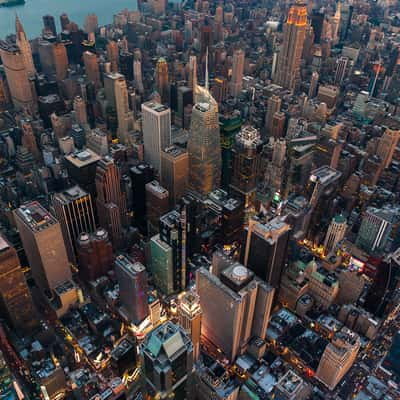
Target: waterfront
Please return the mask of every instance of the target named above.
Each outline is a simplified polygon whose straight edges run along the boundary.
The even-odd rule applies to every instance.
[[[9,34],[15,33],[15,14],[17,13],[23,23],[26,33],[31,40],[40,35],[43,26],[42,19],[42,15],[49,14],[55,17],[58,29],[60,28],[59,21],[59,15],[64,12],[68,14],[70,20],[75,22],[82,26],[87,14],[95,12],[99,20],[99,24],[103,24],[112,23],[112,19],[113,15],[125,8],[131,9],[136,9],[136,0],[87,0],[83,1],[77,0],[27,0],[24,5],[0,8],[0,39],[4,39]]]

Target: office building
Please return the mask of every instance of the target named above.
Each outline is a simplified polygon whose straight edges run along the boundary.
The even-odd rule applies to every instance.
[[[392,162],[393,156],[398,145],[400,137],[400,130],[394,130],[387,128],[381,138],[379,138],[376,154],[379,156],[382,161],[384,168],[388,168]]]
[[[86,74],[88,81],[94,83],[95,87],[99,87],[100,85],[100,74],[99,67],[96,54],[93,53],[86,50],[83,54],[83,58],[85,69]]]
[[[251,338],[256,337],[265,339],[274,292],[272,287],[254,276],[254,273],[242,265],[231,260],[228,267],[223,270],[218,277],[202,267],[196,272],[196,288],[199,296],[202,313],[201,330],[201,335],[205,338],[206,342],[211,344],[214,349],[220,349],[232,363],[237,356],[244,353]]]
[[[352,63],[351,62],[349,58],[343,56],[336,60],[336,66],[334,82],[335,85],[340,86],[343,82],[347,74],[348,70],[348,65]]]
[[[128,136],[129,132],[133,131],[134,125],[134,117],[132,112],[129,107],[128,92],[126,81],[123,75],[117,74],[113,74],[118,76],[114,81],[115,88],[114,90],[115,102],[118,124],[118,131],[117,135],[120,142],[124,144],[128,144],[129,140]]]
[[[250,269],[260,278],[264,280],[273,287],[278,290],[282,273],[286,260],[286,254],[290,231],[291,227],[278,216],[268,222],[264,223],[257,218],[253,218],[249,220],[249,224],[245,232],[246,238],[242,251],[243,263]]]
[[[201,322],[201,312],[200,301],[199,297],[196,293],[189,291],[179,294],[178,314],[178,318],[180,326],[186,331],[191,338],[192,343],[193,347],[193,358],[195,362],[199,359],[200,351]]]
[[[169,195],[168,190],[161,186],[158,181],[153,181],[146,184],[146,206],[147,228],[148,235],[152,236],[158,233],[159,229],[159,223],[160,217],[168,212],[169,208]]]
[[[133,65],[133,70],[134,76],[135,86],[139,93],[143,93],[144,89],[143,84],[142,74],[141,65],[141,61],[139,60],[134,60]]]
[[[149,163],[158,171],[160,171],[161,161],[161,151],[166,148],[171,144],[171,111],[167,106],[151,101],[142,104],[142,125],[144,148],[144,153],[145,161]]]
[[[393,371],[398,377],[400,374],[400,331],[398,331],[394,336],[389,350],[383,362],[383,366],[391,371]]]
[[[126,224],[127,214],[126,197],[121,188],[121,178],[119,170],[113,159],[109,156],[106,156],[98,162],[96,170],[96,178],[95,178],[97,198],[96,199],[96,206],[100,225],[110,233],[111,238],[114,248],[118,248],[122,245],[123,232],[123,228]]]
[[[0,283],[1,313],[17,334],[24,333],[31,333],[34,328],[37,324],[36,317],[36,311],[34,307],[32,298],[16,251],[6,239],[0,235]]]
[[[301,377],[297,373],[290,369],[280,378],[275,387],[276,398],[284,400],[304,400],[308,399],[312,392],[312,387]]]
[[[145,233],[147,228],[146,217],[146,184],[154,180],[154,171],[153,167],[149,164],[145,163],[141,163],[130,169],[130,174],[132,185],[133,208],[135,221],[138,227],[142,229]]]
[[[216,362],[209,366],[201,364],[196,365],[196,369],[194,373],[194,387],[193,400],[207,400],[211,399],[216,400],[234,400],[243,399],[239,396],[240,384],[233,379],[225,379],[221,374],[223,370],[218,362]]]
[[[359,336],[344,326],[340,331],[335,334],[331,342],[327,346],[324,351],[318,366],[315,377],[331,390],[333,390],[348,371],[350,369],[356,358],[361,344]]]
[[[191,55],[189,58],[189,63],[188,80],[188,84],[190,88],[191,88],[193,92],[194,90],[197,85],[197,58],[195,55]]]
[[[67,251],[68,257],[71,263],[75,263],[76,258],[75,255],[76,241],[82,232],[94,232],[96,227],[94,215],[91,195],[78,186],[74,186],[61,192],[56,193],[53,197],[52,202],[52,206],[59,222]]]
[[[276,95],[273,95],[268,99],[267,104],[267,110],[266,114],[265,125],[267,129],[267,133],[272,136],[273,120],[275,113],[280,111],[281,109],[281,102],[282,102],[281,98]]]
[[[191,125],[188,144],[189,162],[189,189],[203,196],[220,187],[221,173],[221,156],[218,117],[215,106],[212,102],[202,102],[197,104],[193,107]]]
[[[51,15],[46,15],[41,18],[43,19],[44,31],[47,32],[51,33],[53,36],[57,36],[55,21],[54,17]]]
[[[117,73],[118,69],[119,53],[119,48],[117,42],[113,40],[110,40],[106,46],[107,57],[109,62],[110,62],[111,68],[111,73]]]
[[[95,153],[102,157],[106,156],[109,152],[107,133],[103,130],[99,128],[94,128],[96,129],[91,130],[89,134],[87,135],[87,139],[86,143],[87,147]]]
[[[75,118],[77,123],[82,127],[83,127],[87,126],[88,122],[88,118],[87,114],[86,103],[84,99],[80,96],[76,96],[74,99],[73,104],[73,109],[75,113]]]
[[[36,71],[33,60],[31,47],[26,35],[24,29],[20,20],[16,14],[16,44],[20,51],[23,59],[23,63],[28,74],[29,75],[35,75]]]
[[[96,186],[95,181],[98,162],[101,160],[101,157],[90,149],[86,148],[85,150],[79,151],[65,156],[65,163],[69,177],[83,189],[89,193],[94,199],[96,196]],[[74,126],[71,132],[71,136],[74,138],[75,146],[79,148],[80,146],[79,140],[75,140],[77,136],[84,135],[84,131],[78,126]]]
[[[186,191],[188,185],[189,165],[189,157],[188,152],[184,149],[175,145],[173,145],[164,149],[161,153],[161,160],[160,177],[161,185],[168,190],[170,202],[170,206],[174,206],[182,197]]]
[[[275,83],[293,92],[299,81],[300,75],[300,65],[303,48],[307,26],[307,5],[297,2],[290,6],[288,18],[283,27],[283,42],[278,57],[276,72],[274,77]]]
[[[356,241],[356,245],[370,254],[378,253],[384,250],[390,235],[395,217],[395,210],[387,209],[379,209],[372,207],[368,207],[364,213]]]
[[[137,325],[147,317],[149,312],[147,291],[147,273],[145,268],[140,262],[132,262],[130,259],[123,255],[118,255],[115,260],[115,269],[120,291],[120,299],[122,307],[122,311],[130,321]]]
[[[55,76],[57,81],[62,81],[67,77],[69,64],[66,46],[60,42],[56,42],[53,46],[53,58],[54,62]]]
[[[156,74],[156,87],[159,94],[161,98],[161,104],[168,104],[170,99],[170,87],[169,80],[168,63],[164,58],[160,58],[157,62],[155,74]]]
[[[345,235],[346,234],[347,224],[346,218],[342,215],[338,215],[333,218],[330,224],[325,238],[324,245],[324,254],[328,254],[336,249],[337,245],[341,242]]]
[[[193,350],[191,341],[189,336],[183,329],[169,321],[167,321],[152,331],[146,338],[141,347],[141,356],[144,367],[144,377],[146,385],[146,394],[151,397],[155,397],[161,399],[173,398],[177,400],[183,400],[190,397],[189,394],[193,364]]]
[[[236,135],[235,142],[232,150],[233,156],[233,170],[231,187],[235,193],[237,193],[244,199],[245,207],[248,207],[254,198],[257,186],[257,179],[259,175],[262,148],[263,144],[260,137],[259,131],[255,128],[251,126],[246,126]]]
[[[84,282],[89,282],[107,274],[108,271],[112,268],[114,256],[113,255],[113,248],[107,232],[104,228],[98,228],[92,233],[81,232],[77,240],[77,257],[79,273],[80,276]]]
[[[96,14],[92,13],[93,14],[88,14],[85,19],[84,25],[84,29],[86,33],[95,33],[98,28],[98,18]]]
[[[50,292],[60,285],[71,280],[72,276],[62,232],[59,221],[55,218],[43,207],[37,202],[32,202],[24,205],[14,211],[15,220],[17,225],[24,249],[30,265],[33,277],[37,285],[42,291],[46,293]]]
[[[241,92],[243,85],[243,74],[244,70],[245,54],[243,50],[237,50],[233,52],[232,75],[230,85],[230,94],[234,97],[238,97]]]
[[[110,363],[113,370],[117,376],[123,376],[126,372],[131,370],[135,367],[138,356],[136,350],[137,346],[133,337],[125,336],[117,343],[111,352],[111,359]]]
[[[172,247],[167,243],[161,240],[159,233],[151,238],[150,243],[150,253],[151,261],[149,266],[149,270],[151,273],[156,287],[164,294],[168,296],[175,293],[173,272],[174,268]]]
[[[36,108],[32,85],[29,79],[29,71],[26,69],[24,56],[19,48],[12,44],[5,42],[0,42],[0,55],[7,80],[9,90],[14,107],[18,110],[26,109],[33,112]]]

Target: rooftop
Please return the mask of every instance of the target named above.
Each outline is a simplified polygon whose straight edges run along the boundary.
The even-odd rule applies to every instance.
[[[143,103],[142,106],[143,108],[147,108],[159,113],[163,112],[169,109],[168,107],[164,105],[153,101],[148,101],[150,102]]]
[[[35,201],[23,205],[15,211],[16,215],[34,232],[38,232],[43,230],[50,226],[58,223],[58,221],[52,216],[48,210],[43,207],[40,203]]]
[[[318,182],[324,185],[327,185],[336,181],[342,176],[341,172],[337,171],[337,170],[325,165],[311,172],[310,180],[313,182]]]
[[[82,151],[73,153],[69,155],[65,156],[65,159],[78,168],[82,168],[93,163],[98,162],[101,158],[98,154],[91,150],[91,149],[88,148]]]
[[[74,186],[64,191],[56,193],[55,197],[65,205],[68,204],[73,201],[79,200],[87,196],[89,196],[87,192],[77,185]]]

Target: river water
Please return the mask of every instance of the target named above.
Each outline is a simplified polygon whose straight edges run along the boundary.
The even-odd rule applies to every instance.
[[[4,39],[9,34],[15,33],[15,14],[17,13],[23,25],[28,38],[32,39],[39,36],[43,27],[42,16],[48,14],[54,16],[58,32],[60,29],[59,16],[64,12],[68,14],[70,20],[82,27],[86,16],[91,13],[95,13],[98,17],[99,23],[101,25],[112,23],[113,15],[125,8],[132,10],[136,9],[136,0],[27,0],[24,5],[0,8],[0,39]]]

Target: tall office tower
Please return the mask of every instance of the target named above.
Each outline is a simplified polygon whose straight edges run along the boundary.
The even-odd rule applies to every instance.
[[[273,118],[275,113],[280,111],[281,107],[281,98],[275,95],[273,95],[268,99],[267,104],[267,110],[266,114],[265,125],[267,129],[267,134],[271,135],[273,124]]]
[[[68,15],[66,13],[62,13],[60,16],[60,21],[61,29],[62,31],[69,30],[70,21]]]
[[[185,193],[188,185],[189,161],[188,152],[182,148],[172,145],[161,152],[161,161],[160,176],[161,185],[167,189],[169,193],[170,206],[174,206],[182,197]]]
[[[145,161],[149,163],[160,173],[161,159],[161,150],[171,145],[171,110],[167,106],[151,101],[142,104],[142,125],[144,148],[144,153]]]
[[[85,100],[80,96],[76,96],[74,99],[73,104],[73,109],[75,113],[76,122],[80,125],[85,127],[88,123],[87,115],[86,104]]]
[[[222,166],[218,114],[211,102],[205,103],[201,102],[196,104],[193,108],[192,113],[191,126],[187,148],[189,155],[189,189],[203,196],[220,187],[221,173],[221,164]]]
[[[245,126],[236,136],[234,146],[232,150],[233,156],[233,171],[231,188],[242,197],[244,198],[245,208],[248,208],[255,196],[257,185],[257,179],[260,169],[260,164],[263,142],[261,141],[259,131],[255,128],[251,126]]]
[[[89,34],[90,33],[95,33],[98,28],[98,18],[96,14],[92,13],[93,14],[88,14],[85,19],[84,26],[84,31]]]
[[[348,31],[351,24],[352,16],[354,7],[348,3],[342,3],[341,8],[340,24],[339,29],[340,40],[343,41],[347,38]]]
[[[194,91],[197,85],[197,58],[195,55],[191,55],[189,58],[189,62],[188,83],[189,87]]]
[[[286,116],[284,112],[279,111],[274,114],[272,122],[271,136],[275,138],[276,139],[282,138],[283,137],[285,132]]]
[[[168,296],[178,291],[174,291],[174,281],[173,272],[174,268],[173,261],[173,251],[171,246],[160,239],[160,235],[159,234],[152,237],[150,241],[150,249],[151,261],[149,267],[149,269],[153,277],[155,286],[164,294]]]
[[[100,225],[105,228],[110,233],[112,242],[115,248],[121,247],[123,233],[122,228],[126,223],[127,215],[126,202],[126,198],[121,189],[121,178],[119,170],[114,161],[110,156],[106,156],[98,162],[96,172],[96,180],[95,178],[97,196],[96,201],[97,212]]]
[[[41,160],[41,154],[37,144],[36,138],[34,134],[32,125],[30,120],[22,120],[21,123],[22,136],[21,141],[23,146],[32,154],[33,158],[37,161]]]
[[[144,91],[142,75],[141,61],[139,60],[134,60],[133,65],[133,69],[135,85],[136,88],[139,93],[143,93]]]
[[[368,253],[375,253],[383,251],[386,245],[393,226],[396,211],[389,209],[379,209],[372,207],[368,207],[364,213],[361,224],[356,241],[356,245],[358,246]]]
[[[27,38],[24,30],[22,24],[16,15],[16,44],[20,51],[22,56],[24,65],[28,75],[35,75],[36,71],[33,61],[32,52],[30,44]]]
[[[203,25],[200,28],[200,46],[201,44],[200,55],[201,61],[203,61],[204,57],[205,57],[207,52],[212,48],[213,44],[213,30],[209,18],[205,17]]]
[[[82,232],[93,232],[95,229],[95,221],[92,203],[91,195],[78,186],[73,186],[67,190],[57,193],[53,196],[52,203],[56,216],[60,223],[65,245],[66,246],[68,258],[71,263],[75,263],[76,259],[75,255],[76,241]]]
[[[339,243],[344,237],[346,232],[347,226],[347,222],[345,217],[341,215],[337,215],[337,216],[333,218],[330,224],[325,238],[324,245],[324,254],[328,254],[336,249],[336,247]]]
[[[307,8],[305,4],[297,2],[290,7],[288,18],[283,28],[283,41],[280,52],[278,56],[277,67],[275,77],[275,83],[293,92],[300,78],[300,65],[307,25]]]
[[[193,368],[193,347],[189,335],[180,327],[169,320],[153,330],[146,338],[141,347],[141,351],[142,365],[144,365],[144,377],[146,385],[145,390],[148,398],[155,398],[164,399],[173,398],[177,400],[182,400],[190,398],[189,390],[190,392],[191,379]]]
[[[201,335],[214,346],[221,349],[226,357],[232,362],[240,354],[244,353],[250,340],[255,337],[265,340],[268,323],[274,294],[274,289],[269,285],[254,277],[254,273],[239,263],[231,260],[228,267],[221,272],[218,278],[203,267],[196,271],[196,286],[202,312]]]
[[[128,133],[133,130],[134,120],[133,114],[129,108],[128,93],[126,81],[122,74],[118,74],[118,78],[114,80],[115,87],[114,91],[117,116],[118,124],[118,138],[121,143],[126,144],[129,142]]]
[[[263,223],[255,217],[249,220],[249,224],[246,230],[246,240],[243,246],[242,253],[244,265],[251,269],[257,276],[264,280],[276,289],[279,289],[282,272],[285,262],[290,230],[290,225],[284,222],[280,217],[276,217],[267,223]]]
[[[100,85],[100,76],[99,67],[96,54],[93,53],[86,50],[83,54],[83,58],[85,69],[86,74],[89,81],[93,83],[95,87],[99,87]]]
[[[329,390],[333,390],[352,366],[356,358],[361,345],[360,338],[358,335],[346,327],[343,327],[340,331],[335,334],[331,342],[326,347],[320,360],[316,374],[316,378],[329,388]]]
[[[92,233],[88,233],[84,232],[80,234],[77,240],[77,255],[79,274],[85,282],[89,282],[107,274],[107,273],[112,267],[114,258],[112,245],[106,230],[102,228],[98,228]]]
[[[57,36],[55,21],[54,17],[51,15],[46,15],[42,17],[43,21],[44,29],[45,32],[50,32],[53,36]]]
[[[160,58],[157,63],[155,72],[156,76],[156,87],[159,94],[161,98],[161,103],[168,104],[170,95],[169,93],[170,89],[169,77],[168,64],[165,58]]]
[[[145,268],[140,262],[133,262],[127,257],[123,255],[118,255],[115,260],[115,269],[120,291],[120,299],[122,306],[122,310],[126,315],[130,321],[137,325],[141,323],[149,314],[147,287],[147,273]]]
[[[336,9],[335,13],[330,19],[332,34],[332,40],[333,44],[337,44],[339,40],[339,32],[341,16],[341,3],[339,2],[337,3],[336,4]]]
[[[159,236],[161,241],[169,245],[172,252],[172,271],[173,291],[178,293],[186,288],[188,273],[186,265],[187,259],[187,253],[186,249],[187,243],[187,226],[186,209],[184,206],[180,211],[174,210],[164,215],[160,219],[160,231]]]
[[[107,133],[99,128],[94,128],[96,129],[91,130],[87,137],[87,144],[86,142],[87,147],[95,153],[102,157],[106,156],[109,152]]]
[[[6,317],[9,322],[17,333],[32,333],[32,330],[36,324],[36,314],[30,292],[15,249],[0,234],[0,296],[1,302],[0,308],[2,316]]]
[[[317,92],[319,77],[319,76],[318,72],[314,71],[312,74],[309,88],[308,95],[309,98],[313,98],[316,96]]]
[[[336,66],[334,84],[338,86],[342,84],[344,79],[346,75],[349,62],[350,61],[348,57],[341,56],[336,62]]]
[[[121,74],[123,74],[128,82],[132,81],[134,77],[133,64],[134,58],[134,54],[130,52],[126,51],[124,51],[120,53],[119,60],[119,67]]]
[[[400,130],[394,130],[387,128],[382,136],[379,140],[377,149],[376,154],[379,156],[383,163],[384,168],[388,168],[392,162],[393,156],[399,142],[400,136]]]
[[[146,163],[142,163],[135,166],[130,169],[130,175],[132,184],[133,192],[133,208],[135,221],[138,227],[144,232],[146,232],[147,225],[145,215],[146,217],[146,192],[145,185],[153,180],[154,180],[154,170],[152,166]]]
[[[240,95],[243,85],[243,77],[245,57],[245,52],[241,49],[234,51],[233,56],[232,75],[230,85],[230,92],[231,96],[236,97]]]
[[[67,77],[68,69],[68,61],[67,50],[64,44],[60,42],[58,42],[53,44],[53,59],[55,70],[55,76],[57,81],[61,81],[65,79]]]
[[[117,42],[113,40],[110,40],[106,47],[107,56],[108,60],[111,64],[111,72],[117,73],[118,71],[119,50]]]
[[[44,292],[51,291],[67,281],[71,280],[72,276],[67,256],[66,249],[59,222],[44,208],[37,202],[33,202],[22,206],[14,211],[15,220],[17,225],[24,249],[29,262],[34,280],[40,289]]]
[[[0,55],[7,80],[12,102],[14,106],[17,110],[27,109],[28,111],[33,112],[36,108],[33,90],[30,83],[28,70],[26,69],[24,57],[20,49],[14,45],[4,42],[0,42]]]
[[[153,181],[146,184],[146,206],[147,228],[147,232],[149,236],[153,236],[159,232],[159,223],[160,217],[168,212],[169,208],[169,195],[168,190],[161,186],[158,181]]]
[[[199,296],[195,293],[191,291],[187,291],[179,295],[178,314],[178,321],[182,328],[190,335],[193,346],[193,358],[195,362],[199,359],[200,351],[201,323],[201,312],[200,301]]]

